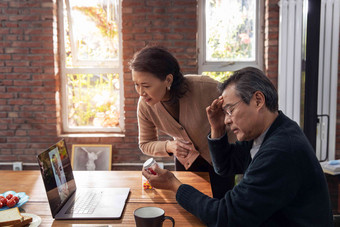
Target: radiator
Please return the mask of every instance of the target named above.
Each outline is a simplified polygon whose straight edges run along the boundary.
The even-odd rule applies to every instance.
[[[301,71],[303,39],[303,0],[283,0],[279,2],[280,10],[279,37],[279,52],[278,83],[279,107],[286,115],[298,123],[300,123],[301,87]]]
[[[318,108],[317,110],[319,122],[317,126],[316,152],[317,156],[320,161],[331,160],[335,158],[336,130],[337,85],[338,69],[339,29],[339,0],[321,0],[320,23],[320,33],[318,91]],[[279,37],[279,57],[278,80],[279,108],[289,117],[300,124],[301,101],[301,85],[302,61],[304,52],[305,38],[304,28],[306,28],[305,21],[308,5],[308,0],[282,0],[279,2],[280,12]]]
[[[340,0],[321,0],[320,23],[320,34],[319,57],[318,89],[318,105],[317,110],[319,122],[317,126],[316,154],[320,161],[331,160],[335,158],[336,132],[336,110],[337,106],[338,66],[339,35],[339,14],[340,10],[339,5]]]

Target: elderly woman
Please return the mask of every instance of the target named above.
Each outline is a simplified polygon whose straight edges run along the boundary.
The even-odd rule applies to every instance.
[[[209,172],[213,195],[216,199],[224,196],[225,192],[233,187],[234,183],[234,176],[223,178],[218,175],[214,172],[208,147],[207,137],[210,127],[206,114],[205,108],[211,104],[211,102],[219,96],[217,88],[218,82],[207,76],[195,75],[182,75],[179,64],[175,57],[164,48],[159,46],[148,46],[136,53],[130,63],[130,68],[132,71],[132,77],[136,90],[140,96],[138,104],[139,147],[144,154],[152,156],[164,157],[173,155],[175,158],[175,166],[176,170],[200,171]],[[160,141],[158,140],[158,130],[172,137],[174,140]]]

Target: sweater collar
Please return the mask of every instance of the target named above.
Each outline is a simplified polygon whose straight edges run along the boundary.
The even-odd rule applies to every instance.
[[[268,130],[263,141],[266,141],[267,138],[282,124],[287,117],[283,114],[283,112],[279,110],[278,112],[279,114],[272,124],[271,125]]]
[[[259,137],[253,140],[253,142],[252,147],[250,151],[251,158],[253,159],[256,154],[258,151],[263,142],[264,139],[269,129],[268,127]]]

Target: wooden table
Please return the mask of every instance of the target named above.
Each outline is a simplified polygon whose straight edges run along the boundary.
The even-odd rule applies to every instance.
[[[201,221],[178,205],[175,198],[175,193],[165,190],[154,189],[145,191],[142,187],[142,178],[141,171],[74,171],[74,176],[76,181],[77,187],[130,187],[130,194],[121,219],[117,220],[55,220],[52,218],[42,179],[39,171],[0,171],[0,193],[10,190],[18,192],[24,192],[30,197],[28,202],[21,207],[26,211],[24,212],[36,214],[42,218],[41,226],[131,226],[135,226],[133,213],[135,209],[145,206],[156,206],[165,210],[165,214],[174,218],[177,226],[205,226]],[[174,172],[177,178],[184,183],[191,185],[207,195],[212,196],[208,173],[188,172],[184,171],[182,172]],[[163,226],[171,226],[170,221],[165,221]]]

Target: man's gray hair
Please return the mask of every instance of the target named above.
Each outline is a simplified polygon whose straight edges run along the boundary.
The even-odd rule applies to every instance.
[[[265,104],[268,109],[272,112],[278,111],[278,95],[276,89],[267,76],[260,70],[256,68],[252,67],[247,67],[234,72],[227,80],[220,84],[218,88],[221,93],[230,85],[235,84],[236,93],[237,97],[238,95],[248,106],[253,95],[257,90],[263,93],[265,97]]]

